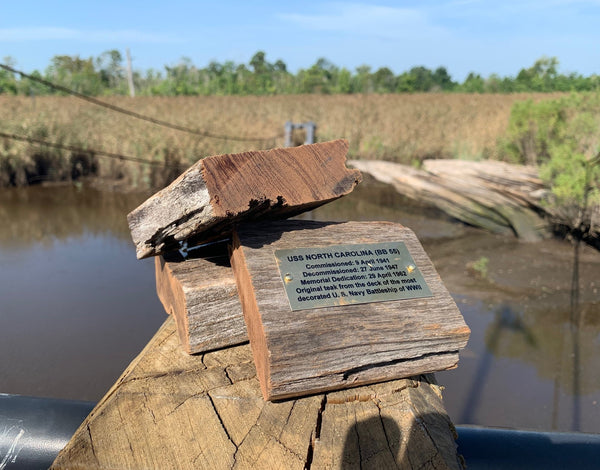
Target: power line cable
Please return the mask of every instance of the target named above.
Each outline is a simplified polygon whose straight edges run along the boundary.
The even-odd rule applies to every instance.
[[[51,142],[41,139],[2,132],[0,130],[0,137],[4,138],[46,146],[62,150],[83,153],[92,154],[125,161],[129,161],[146,164],[172,168],[183,169],[189,166],[184,164],[173,165],[168,163],[128,156],[96,149],[85,148]]]
[[[172,123],[135,112],[106,102],[90,96],[51,82],[41,78],[33,76],[4,64],[0,64],[0,67],[12,73],[18,74],[22,77],[38,82],[53,89],[69,94],[96,105],[145,121],[161,126],[196,135],[203,137],[234,141],[249,142],[267,142],[282,137],[283,133],[265,138],[234,136],[203,131]]]

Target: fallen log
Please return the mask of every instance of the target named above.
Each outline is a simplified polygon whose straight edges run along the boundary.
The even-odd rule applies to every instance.
[[[441,389],[431,374],[374,385],[275,403],[262,400],[249,345],[236,346],[196,356],[190,356],[181,351],[173,319],[169,318],[85,420],[53,463],[51,469],[216,469],[357,469],[362,468],[391,469],[462,469],[462,462],[457,453],[454,428],[442,404]]]
[[[348,163],[380,181],[393,185],[398,192],[410,198],[427,203],[442,210],[460,221],[500,234],[513,234],[526,241],[535,241],[548,238],[555,232],[570,232],[593,247],[600,249],[600,204],[590,208],[584,213],[573,208],[557,207],[550,203],[552,196],[550,190],[539,177],[535,166],[517,165],[495,161],[425,160],[422,169],[385,161],[354,160]]]
[[[513,234],[526,241],[536,241],[550,237],[552,233],[552,226],[543,202],[546,190],[534,167],[514,165],[494,161],[476,162],[457,160],[426,160],[422,169],[385,161],[352,160],[349,164],[383,182],[392,184],[398,192],[413,199],[425,202],[439,208],[451,216],[468,224],[486,229],[494,233],[505,234]]]
[[[190,246],[215,238],[224,238],[233,224],[247,218],[286,218],[312,209],[351,192],[361,179],[360,171],[347,169],[345,165],[348,143],[342,139],[330,142],[262,151],[256,151],[208,157],[197,162],[167,187],[152,196],[127,216],[138,259],[156,255],[179,247],[179,242],[186,240]]]

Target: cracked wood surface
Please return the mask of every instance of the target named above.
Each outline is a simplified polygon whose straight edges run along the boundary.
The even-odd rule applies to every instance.
[[[304,221],[281,221],[242,226],[233,234],[231,262],[235,275],[261,388],[265,399],[279,399],[338,389],[453,368],[458,364],[459,350],[466,346],[470,331],[456,305],[414,233],[403,225],[386,222],[359,222],[331,223]],[[291,311],[274,253],[278,249],[386,242],[403,241],[434,296],[428,297]]]
[[[248,338],[240,304],[235,279],[230,266],[226,243],[217,243],[202,249],[191,250],[185,259],[177,253],[155,257],[155,264],[157,293],[167,313],[173,314],[183,349],[190,354],[202,352],[247,342]]]
[[[361,179],[360,171],[348,169],[345,165],[348,144],[344,139],[329,142],[286,148],[221,155],[204,158],[193,165],[168,186],[149,198],[127,216],[138,259],[153,256],[177,248],[180,241],[189,240],[189,245],[224,236],[234,223],[247,218],[285,218],[317,207],[351,192]]]
[[[85,420],[53,463],[52,469],[326,469],[460,469],[462,465],[456,449],[454,428],[443,407],[440,390],[431,374],[338,392],[273,403],[262,399],[249,345],[242,345],[194,356],[184,353],[180,347],[173,318],[169,318]]]

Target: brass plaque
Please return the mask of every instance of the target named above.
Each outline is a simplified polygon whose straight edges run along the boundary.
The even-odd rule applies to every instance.
[[[433,295],[408,250],[403,242],[386,242],[384,243],[358,244],[276,250],[275,254],[284,286],[292,311],[344,305],[429,297]]]

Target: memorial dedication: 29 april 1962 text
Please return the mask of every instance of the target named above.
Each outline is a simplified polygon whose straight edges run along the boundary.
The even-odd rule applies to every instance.
[[[276,250],[275,254],[291,309],[299,310],[343,305],[428,297],[433,295],[403,241],[382,243],[339,245],[320,247],[285,249]]]

